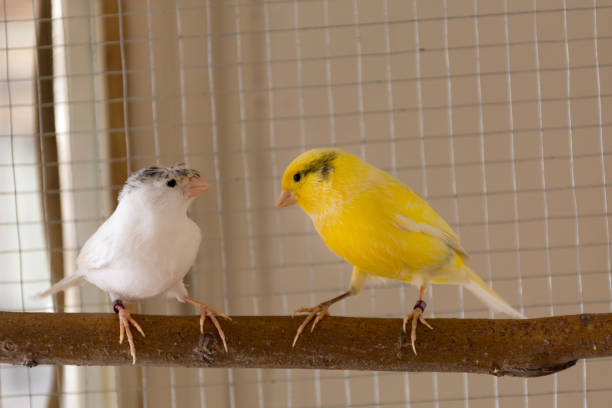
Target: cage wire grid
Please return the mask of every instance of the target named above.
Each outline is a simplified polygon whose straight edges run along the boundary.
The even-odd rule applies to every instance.
[[[113,210],[117,192],[129,172],[154,163],[167,165],[183,160],[215,185],[189,211],[204,233],[198,258],[187,280],[191,295],[231,314],[289,314],[297,307],[315,304],[345,290],[352,268],[329,252],[300,210],[273,208],[284,167],[304,149],[335,144],[394,174],[424,197],[455,229],[473,258],[473,269],[507,300],[530,317],[612,310],[609,215],[607,200],[610,176],[609,103],[612,92],[612,1],[448,1],[434,2],[387,0],[165,1],[146,0],[29,2],[4,0],[0,11],[0,256],[8,271],[0,278],[1,308],[18,311],[110,311],[108,297],[91,285],[67,293],[63,302],[37,301],[29,296],[49,286],[50,278],[73,272],[77,250]],[[528,380],[463,374],[285,370],[76,367],[0,367],[0,404],[4,406],[287,406],[291,407],[384,406],[412,407],[599,406],[610,399],[610,358],[587,361],[556,375]],[[373,283],[369,290],[334,307],[332,314],[401,317],[408,310],[417,292],[396,282]],[[436,286],[428,291],[428,315],[439,317],[494,317],[479,301],[452,286]],[[193,308],[160,298],[134,305],[140,313],[195,314]],[[63,263],[61,270],[53,270],[51,260],[60,253]],[[53,33],[49,43],[41,43],[45,27]]]

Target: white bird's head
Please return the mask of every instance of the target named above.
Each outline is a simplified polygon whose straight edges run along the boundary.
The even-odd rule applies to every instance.
[[[193,199],[210,188],[210,184],[203,180],[197,170],[186,168],[183,163],[170,167],[150,166],[137,171],[130,176],[126,182],[119,195],[119,202],[133,197],[145,201],[151,205],[170,208],[174,207],[179,208],[187,208]]]

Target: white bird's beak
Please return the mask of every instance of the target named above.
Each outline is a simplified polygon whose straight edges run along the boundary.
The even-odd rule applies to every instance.
[[[297,202],[292,193],[292,192],[286,190],[282,190],[277,200],[277,206],[278,208],[285,207],[293,205],[295,205]]]
[[[211,184],[198,177],[191,177],[186,185],[189,197],[196,197],[204,192],[210,188]]]

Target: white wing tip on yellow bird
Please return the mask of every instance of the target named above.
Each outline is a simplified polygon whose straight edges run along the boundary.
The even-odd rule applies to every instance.
[[[518,311],[509,304],[468,267],[464,267],[466,273],[467,281],[463,286],[466,288],[487,305],[492,311],[504,313],[514,318],[525,319],[528,317]]]

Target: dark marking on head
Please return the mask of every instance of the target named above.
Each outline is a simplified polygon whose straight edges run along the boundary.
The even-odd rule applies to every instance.
[[[128,184],[131,180],[142,182],[162,180],[178,177],[191,177],[195,176],[199,177],[200,175],[198,171],[194,169],[188,169],[182,163],[168,168],[157,166],[150,166],[142,169],[132,174],[128,180]]]
[[[327,179],[332,170],[334,169],[333,162],[338,155],[335,151],[330,151],[328,152],[322,153],[319,157],[313,160],[305,166],[305,167],[301,172],[303,176],[305,176],[310,173],[320,173],[323,179]]]
[[[150,166],[139,170],[131,175],[126,182],[119,196],[119,200],[128,193],[146,184],[150,184],[159,181],[166,181],[171,179],[175,179],[179,180],[183,178],[196,177],[200,177],[200,173],[196,170],[186,168],[184,163],[180,163],[170,167]]]

